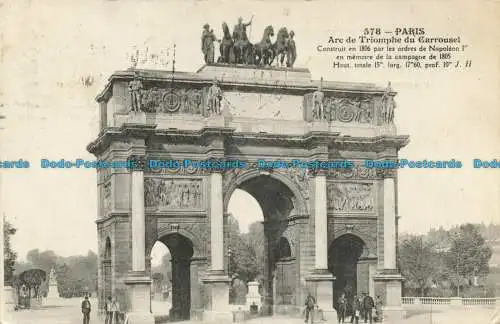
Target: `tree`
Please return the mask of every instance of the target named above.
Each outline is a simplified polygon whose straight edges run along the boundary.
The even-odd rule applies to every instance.
[[[492,251],[481,234],[479,226],[471,224],[464,224],[452,232],[451,237],[451,246],[446,256],[446,260],[450,277],[454,279],[454,284],[457,289],[457,295],[459,295],[459,289],[463,282],[472,282],[476,276],[483,276],[489,273],[489,261],[492,255]]]
[[[27,297],[31,297],[31,289],[33,289],[35,294],[36,295],[32,297],[38,297],[39,295],[39,289],[41,285],[46,279],[46,272],[41,269],[32,269],[22,272],[19,277],[22,283],[26,285],[26,286],[29,290],[29,296]]]
[[[400,245],[399,261],[402,274],[406,280],[406,285],[417,289],[419,296],[423,296],[428,288],[432,285],[434,275],[438,267],[438,259],[436,254],[431,245],[423,240],[423,236],[410,236],[405,238]]]
[[[7,221],[5,215],[3,219],[4,223],[3,233],[4,243],[4,285],[11,285],[12,283],[17,255],[13,250],[11,246],[11,240],[12,236],[16,233],[17,229],[13,227],[13,225]]]

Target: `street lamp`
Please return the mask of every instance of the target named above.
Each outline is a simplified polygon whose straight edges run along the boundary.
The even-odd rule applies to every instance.
[[[231,261],[232,251],[230,246],[228,249],[228,276],[231,277]]]

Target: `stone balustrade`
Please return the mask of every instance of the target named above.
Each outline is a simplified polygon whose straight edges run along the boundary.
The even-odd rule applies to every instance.
[[[471,306],[500,305],[500,297],[486,298],[479,298],[473,297],[469,298],[453,297],[402,297],[402,304],[405,306],[435,305],[440,305],[463,306]]]

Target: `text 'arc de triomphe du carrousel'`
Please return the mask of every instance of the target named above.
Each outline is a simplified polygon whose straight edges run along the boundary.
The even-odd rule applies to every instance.
[[[161,241],[169,248],[172,260],[172,297],[171,320],[191,319],[233,321],[229,305],[228,246],[228,202],[235,189],[243,189],[257,200],[263,211],[265,240],[264,274],[260,289],[262,297],[261,315],[281,312],[301,314],[306,295],[311,292],[325,316],[334,315],[335,302],[341,293],[354,294],[365,292],[382,299],[385,320],[401,319],[401,277],[396,267],[397,222],[397,173],[395,169],[374,169],[365,167],[364,160],[396,160],[400,149],[408,143],[408,136],[398,136],[394,124],[395,92],[389,87],[363,83],[343,83],[312,79],[308,69],[293,67],[296,56],[294,33],[281,27],[272,43],[273,27],[267,27],[261,43],[251,44],[246,35],[246,24],[240,19],[231,36],[227,25],[223,23],[223,38],[219,40],[207,24],[202,33],[202,48],[206,64],[195,73],[170,71],[131,69],[115,72],[97,99],[100,111],[100,133],[87,149],[100,160],[129,162],[129,166],[98,170],[98,218],[99,274],[98,295],[100,308],[108,296],[117,297],[130,323],[154,323],[151,307],[151,250],[156,241]],[[256,162],[263,159],[269,161],[353,161],[346,167],[319,168],[313,163],[291,167],[263,169]],[[180,160],[180,165],[173,168],[152,168],[150,160]],[[212,165],[183,165],[185,158],[194,161],[211,161]],[[283,289],[285,277],[288,298],[278,298],[277,289]],[[214,62],[214,41],[219,41],[220,57]]]

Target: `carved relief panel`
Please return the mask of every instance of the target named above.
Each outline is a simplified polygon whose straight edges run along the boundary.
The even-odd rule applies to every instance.
[[[106,212],[111,210],[112,205],[111,188],[111,181],[109,180],[105,182],[104,182],[102,186],[102,196],[103,204],[102,202],[103,213],[107,213]]]
[[[314,102],[314,93],[309,93],[304,95],[303,102],[304,115],[306,121],[311,121],[315,119],[321,119],[330,122],[335,121],[345,123],[351,123],[372,124],[374,121],[374,98],[370,97],[342,97],[330,95],[325,95],[323,98],[322,105]],[[314,112],[319,109],[323,111],[315,113]]]
[[[350,214],[374,214],[376,211],[376,191],[373,183],[336,182],[330,182],[327,184],[328,206],[328,210],[335,213]]]
[[[203,91],[198,89],[169,89],[152,88],[145,90],[140,90],[140,95],[142,107],[141,111],[153,113],[153,112],[160,113],[179,113],[202,114],[203,110]]]
[[[204,206],[204,191],[202,179],[190,179],[168,178],[145,178],[144,185],[145,190],[144,195],[146,208],[152,208],[160,211],[164,210],[183,209],[201,210]]]

